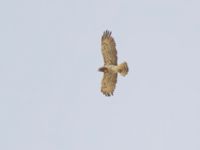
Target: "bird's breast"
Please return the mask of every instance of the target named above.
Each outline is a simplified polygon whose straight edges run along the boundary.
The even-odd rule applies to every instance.
[[[107,65],[104,67],[108,68],[108,71],[114,73],[118,73],[118,69],[117,66],[113,65]]]

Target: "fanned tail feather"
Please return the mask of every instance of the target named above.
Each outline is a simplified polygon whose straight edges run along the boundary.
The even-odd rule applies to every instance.
[[[128,67],[127,63],[125,62],[118,65],[118,71],[122,76],[126,76],[127,75],[129,70]]]

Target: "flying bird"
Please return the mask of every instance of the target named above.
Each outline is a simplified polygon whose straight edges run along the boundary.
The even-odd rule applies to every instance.
[[[116,86],[118,73],[122,75],[122,76],[126,76],[128,72],[129,69],[128,68],[127,62],[124,62],[118,65],[117,60],[117,53],[116,44],[114,39],[111,35],[112,32],[106,30],[103,34],[101,40],[101,49],[104,61],[104,63],[103,67],[101,67],[97,70],[104,73],[103,78],[101,82],[101,92],[106,96],[112,96]]]

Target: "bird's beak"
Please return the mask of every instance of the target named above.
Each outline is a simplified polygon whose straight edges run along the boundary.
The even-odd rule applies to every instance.
[[[102,72],[102,67],[97,70],[100,72]]]
[[[107,69],[104,67],[102,67],[98,69],[99,72],[103,72]]]

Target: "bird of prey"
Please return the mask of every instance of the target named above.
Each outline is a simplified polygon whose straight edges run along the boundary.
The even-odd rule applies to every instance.
[[[104,63],[103,67],[101,67],[97,70],[104,73],[103,78],[101,84],[101,92],[106,96],[112,96],[115,89],[116,86],[118,73],[122,75],[122,76],[126,76],[128,72],[128,66],[126,62],[124,62],[118,65],[117,60],[117,54],[116,45],[114,39],[111,35],[111,32],[106,30],[103,34],[101,40],[101,49],[104,61]]]

